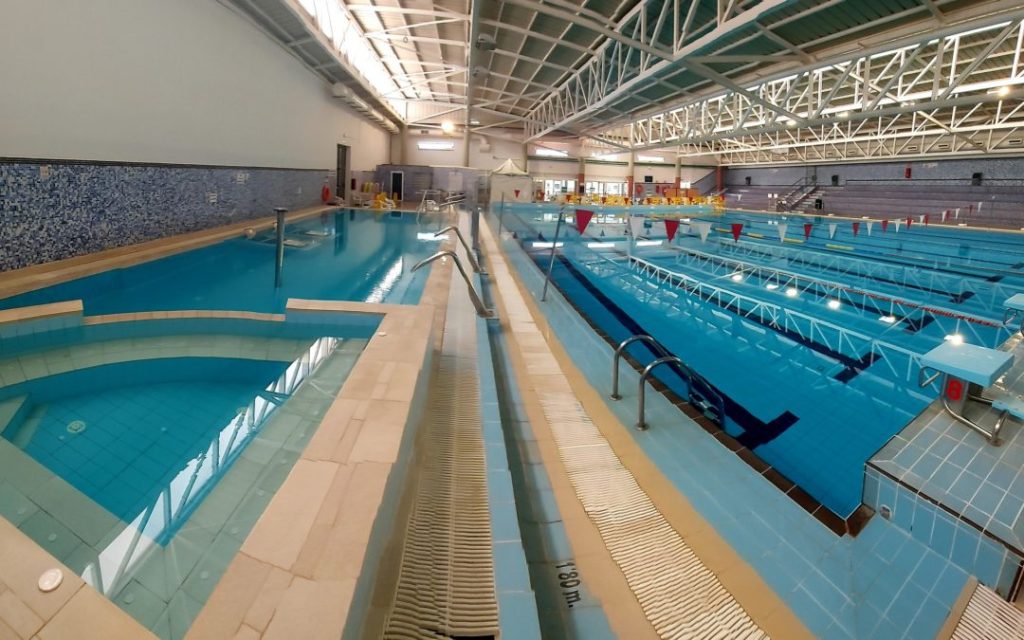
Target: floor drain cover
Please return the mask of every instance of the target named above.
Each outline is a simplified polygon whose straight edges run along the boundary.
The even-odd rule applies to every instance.
[[[67,425],[67,431],[70,433],[75,434],[83,432],[86,428],[86,422],[79,420],[74,420]]]

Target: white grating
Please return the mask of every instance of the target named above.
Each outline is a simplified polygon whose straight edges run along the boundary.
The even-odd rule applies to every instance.
[[[951,637],[955,640],[1024,640],[1024,613],[1003,599],[990,589],[978,584]]]
[[[488,242],[492,275],[499,280],[499,291],[514,334],[522,348],[527,370],[531,376],[541,376],[534,385],[561,458],[576,494],[588,515],[596,525],[607,549],[620,568],[652,626],[661,638],[692,638],[729,640],[768,638],[715,576],[699,559],[658,510],[619,459],[577,399],[559,365],[544,341],[493,242]]]
[[[431,383],[417,451],[421,466],[416,480],[414,501],[408,523],[395,598],[386,623],[384,638],[423,640],[462,637],[496,637],[498,633],[498,609],[496,596],[484,445],[482,440],[476,343],[475,316],[462,281],[452,281],[441,352]]]

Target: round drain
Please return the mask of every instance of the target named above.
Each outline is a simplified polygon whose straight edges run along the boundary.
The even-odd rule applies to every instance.
[[[63,579],[63,574],[61,570],[56,568],[45,571],[40,577],[37,584],[40,591],[47,593],[54,591],[59,587]]]
[[[86,428],[86,423],[81,420],[74,420],[67,425],[67,430],[69,433],[76,434],[83,432]]]

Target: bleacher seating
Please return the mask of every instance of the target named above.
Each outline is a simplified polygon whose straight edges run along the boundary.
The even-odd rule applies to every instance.
[[[917,217],[923,214],[930,214],[930,223],[939,224],[942,211],[951,210],[946,224],[966,223],[972,225],[1024,229],[1024,186],[975,186],[908,181],[899,183],[859,182],[851,181],[842,186],[820,186],[799,209],[813,212],[813,199],[820,198],[823,202],[822,213],[853,216],[869,216],[873,218],[890,218]],[[767,194],[783,191],[785,186],[729,186],[726,196],[726,206],[747,209],[773,210]],[[959,218],[954,219],[953,210],[960,208]],[[979,211],[978,202],[983,203]]]

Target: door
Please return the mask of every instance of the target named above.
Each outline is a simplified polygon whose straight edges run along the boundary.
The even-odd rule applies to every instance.
[[[346,198],[348,178],[348,164],[349,146],[337,144],[337,167],[336,188],[335,192],[337,197],[342,199]]]
[[[404,178],[404,172],[400,171],[392,171],[390,174],[390,188],[389,195],[393,194],[397,194],[397,200],[400,202],[404,200],[403,184]]]

